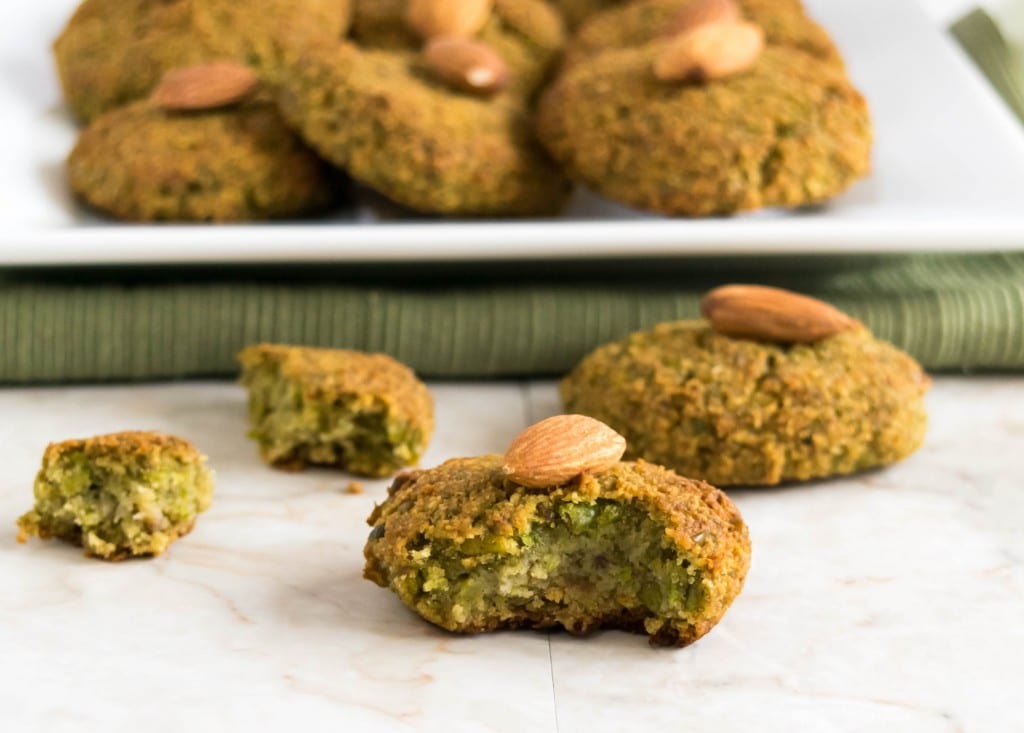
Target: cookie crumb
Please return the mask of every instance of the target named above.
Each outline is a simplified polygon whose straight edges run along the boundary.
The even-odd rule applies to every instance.
[[[360,495],[364,493],[364,487],[362,483],[356,482],[349,482],[345,488],[345,493],[352,495]]]

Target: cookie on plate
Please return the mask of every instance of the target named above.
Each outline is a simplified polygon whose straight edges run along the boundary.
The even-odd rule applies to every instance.
[[[213,478],[205,459],[192,444],[181,438],[150,432],[127,432],[53,444],[47,448],[34,487],[35,503],[33,509],[18,520],[19,541],[25,542],[29,537],[56,538],[81,546],[87,556],[113,561],[136,557],[160,555],[176,540],[191,531],[199,514],[210,507],[213,493]]]
[[[215,60],[231,59],[253,65],[264,73],[275,69],[280,59],[276,37],[286,27],[291,34],[322,34],[339,39],[348,25],[349,0],[259,0],[242,3],[233,0],[83,0],[53,46],[63,91],[72,111],[82,122],[89,122],[103,112],[146,97],[168,71]]]
[[[931,381],[912,357],[875,337],[863,325],[819,301],[770,288],[728,286],[708,294],[704,307],[711,320],[671,322],[601,347],[585,358],[560,384],[564,408],[603,420],[628,439],[627,457],[655,462],[718,485],[766,485],[836,476],[888,465],[909,456],[922,445],[927,423],[924,398]]]
[[[159,99],[141,101],[106,113],[84,129],[68,159],[67,170],[71,189],[81,200],[112,217],[133,221],[225,222],[295,217],[324,209],[334,198],[330,171],[285,124],[274,103],[257,97],[206,109],[198,100],[187,109],[167,109]],[[245,67],[219,64],[193,67],[184,73],[207,73],[211,68],[229,72],[233,78],[250,73]],[[190,93],[186,85],[177,90]]]
[[[243,368],[241,381],[249,393],[250,436],[258,441],[262,458],[271,465],[289,470],[300,470],[309,465],[329,466],[372,477],[387,476],[417,462],[428,444],[434,429],[433,401],[428,389],[409,368],[385,355],[342,350],[265,344],[247,348],[238,355]]]
[[[567,180],[536,139],[529,98],[546,73],[562,37],[557,17],[539,0],[498,1],[474,38],[418,37],[398,4],[360,4],[355,11],[354,43],[298,42],[284,72],[278,98],[286,118],[323,157],[348,172],[352,178],[406,207],[422,213],[461,216],[521,216],[554,214],[561,209],[570,191]]]
[[[716,18],[746,18],[762,27],[768,44],[796,48],[831,66],[842,69],[844,64],[839,52],[828,33],[807,15],[800,0],[637,0],[626,4],[618,3],[613,9],[596,14],[585,23],[571,41],[566,52],[567,65],[578,63],[610,50],[642,46],[664,37],[688,18],[703,18],[705,23]]]
[[[796,207],[822,202],[836,196],[869,172],[873,131],[866,102],[842,72],[793,47],[769,45],[744,68],[713,78],[700,78],[719,69],[681,63],[677,69],[664,66],[666,59],[680,62],[678,38],[669,37],[641,46],[606,51],[566,69],[544,93],[539,104],[537,130],[542,141],[573,179],[609,198],[650,212],[686,216],[724,215],[766,207]],[[757,38],[757,26],[743,24],[744,41]],[[673,71],[681,72],[678,77],[665,78]]]
[[[507,459],[497,455],[453,460],[433,469],[401,475],[368,521],[374,527],[365,548],[365,577],[395,592],[403,602],[424,619],[449,631],[467,633],[519,628],[563,628],[579,636],[604,628],[647,633],[653,645],[686,646],[716,626],[742,587],[750,561],[750,538],[738,510],[720,490],[651,464],[605,460],[552,483],[531,480],[523,471],[533,462],[544,476],[552,462],[519,455],[514,478]],[[566,421],[571,434],[581,416],[548,420],[528,430],[550,430]]]

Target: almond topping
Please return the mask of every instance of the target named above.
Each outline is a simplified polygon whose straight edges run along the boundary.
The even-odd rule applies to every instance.
[[[716,332],[732,337],[780,343],[811,343],[823,340],[859,326],[859,322],[826,302],[778,288],[747,285],[727,285],[711,291],[701,300],[701,311]]]
[[[740,10],[736,0],[691,0],[666,26],[664,34],[670,36],[674,36],[682,34],[703,25],[715,23],[731,23],[738,22],[741,18]]]
[[[689,81],[701,82],[721,79],[738,74],[751,68],[759,58],[765,47],[765,32],[758,26],[747,22],[735,22],[703,24],[672,39],[654,62],[653,71],[656,78],[666,82]]]
[[[471,37],[477,34],[487,22],[492,12],[494,0],[408,0],[406,12],[406,23],[421,39],[428,39],[440,36],[450,36]]]
[[[428,66],[438,79],[453,89],[485,95],[494,93],[504,87],[508,79],[508,69],[502,58],[488,46],[482,43],[458,37],[438,37],[429,41],[424,51],[424,57]]]
[[[526,429],[514,439],[504,457],[503,472],[514,482],[530,488],[546,488],[560,486],[585,473],[599,473],[612,467],[621,459],[626,449],[626,439],[600,421],[581,415],[561,415],[544,420]]]
[[[259,87],[259,77],[250,67],[233,62],[215,62],[207,64],[169,71],[151,94],[151,100],[158,106],[169,111],[197,111],[224,107],[240,102],[252,94]]]

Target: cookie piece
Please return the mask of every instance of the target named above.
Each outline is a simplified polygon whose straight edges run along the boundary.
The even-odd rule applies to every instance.
[[[499,455],[449,461],[438,468],[401,475],[368,520],[373,528],[365,548],[365,578],[394,591],[407,606],[431,623],[453,632],[474,633],[506,628],[562,628],[581,636],[605,627],[649,634],[652,645],[686,646],[713,629],[741,590],[750,561],[750,538],[738,510],[723,493],[706,483],[685,479],[668,470],[645,463],[619,463],[600,474],[586,474],[563,485],[539,491],[525,488],[505,478]]]
[[[71,189],[84,201],[103,212],[120,219],[135,221],[206,221],[223,222],[295,217],[325,209],[334,199],[329,169],[288,129],[275,106],[267,101],[255,100],[226,108],[183,113],[165,111],[145,100],[103,115],[83,131],[68,160],[67,171]]]
[[[241,382],[249,391],[250,436],[258,441],[263,459],[272,466],[298,471],[309,465],[325,465],[372,477],[387,476],[418,461],[434,430],[433,401],[426,387],[410,369],[384,354],[264,344],[247,348],[238,355],[243,368]]]
[[[559,211],[568,197],[569,183],[535,138],[531,111],[519,95],[511,90],[487,99],[453,90],[434,78],[418,51],[367,49],[351,44],[306,43],[288,66],[278,98],[285,117],[319,153],[358,181],[400,204],[422,213],[470,216],[509,216],[550,215]]]
[[[543,143],[575,180],[614,200],[648,211],[685,216],[722,215],[765,207],[795,207],[820,202],[836,196],[869,171],[872,134],[867,104],[841,71],[820,63],[800,50],[770,45],[749,71],[705,84],[663,82],[655,78],[651,69],[668,43],[661,39],[641,47],[608,51],[567,69],[543,95],[538,110],[538,133]]]
[[[566,51],[566,64],[570,65],[587,61],[604,52],[617,49],[642,46],[659,39],[673,20],[689,5],[700,0],[638,0],[595,15],[579,30]],[[736,0],[742,16],[763,28],[768,44],[798,49],[820,61],[841,70],[845,66],[840,54],[827,32],[807,15],[800,0]]]
[[[33,536],[44,539],[57,538],[82,547],[87,556],[113,561],[136,557],[160,555],[177,539],[190,532],[199,514],[211,506],[213,491],[213,478],[205,459],[191,443],[184,439],[152,432],[126,432],[80,440],[74,440],[48,445],[34,486],[35,507],[18,520],[20,543]]]
[[[811,344],[782,344],[729,337],[715,332],[704,320],[664,324],[597,349],[583,360],[560,386],[565,409],[602,420],[628,439],[627,456],[660,463],[687,475],[721,485],[768,485],[840,475],[891,464],[913,453],[923,442],[927,422],[923,399],[930,382],[919,365],[908,355],[859,327]]]
[[[276,37],[285,30],[291,35],[320,34],[339,39],[348,25],[349,0],[259,0],[242,3],[231,0],[83,0],[53,46],[63,91],[74,115],[86,123],[106,111],[146,97],[168,71],[209,61],[229,59],[251,64],[264,73],[274,72],[281,59]]]

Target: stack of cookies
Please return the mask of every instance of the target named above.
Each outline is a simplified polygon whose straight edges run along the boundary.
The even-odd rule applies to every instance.
[[[123,220],[230,221],[302,217],[329,209],[352,180],[417,213],[448,216],[553,216],[562,209],[575,182],[638,209],[678,216],[719,215],[765,207],[796,207],[828,200],[868,172],[872,131],[865,102],[846,77],[841,57],[826,33],[807,16],[798,0],[306,0],[260,0],[242,5],[228,0],[84,0],[54,46],[69,108],[86,126],[68,162],[71,188],[86,204]]]

